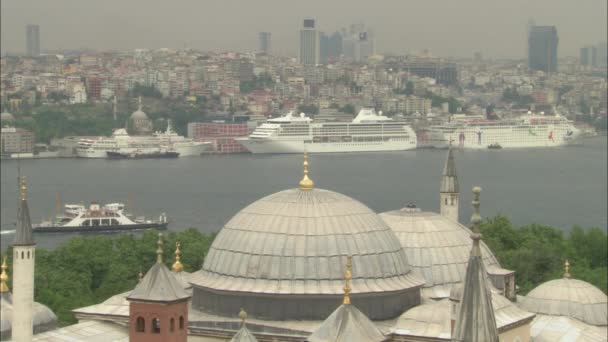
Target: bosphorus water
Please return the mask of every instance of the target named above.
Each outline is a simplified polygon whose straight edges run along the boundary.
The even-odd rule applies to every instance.
[[[28,180],[30,213],[34,223],[54,216],[58,194],[64,203],[115,202],[131,202],[137,215],[156,217],[164,210],[171,219],[170,230],[182,230],[193,226],[204,232],[217,231],[237,212],[248,204],[270,193],[296,186],[302,175],[302,155],[212,155],[179,159],[135,160],[62,159],[24,160],[20,162],[21,172]],[[607,228],[607,140],[604,136],[585,140],[585,145],[550,149],[456,151],[455,156],[461,190],[460,221],[467,224],[471,213],[471,186],[482,186],[481,207],[484,218],[503,213],[516,224],[542,223],[568,230],[574,225]],[[399,209],[411,201],[424,210],[437,211],[439,207],[438,190],[446,154],[446,150],[418,150],[405,152],[341,154],[314,154],[310,156],[310,175],[318,187],[341,192],[362,202],[377,212]],[[1,161],[1,230],[13,230],[16,219],[18,197],[16,161]],[[36,234],[35,238],[39,247],[52,248],[75,234]],[[2,234],[2,250],[12,241],[13,234]]]

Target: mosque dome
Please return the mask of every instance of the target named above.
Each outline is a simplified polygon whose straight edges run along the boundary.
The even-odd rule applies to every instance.
[[[607,310],[608,306],[607,296],[601,290],[590,284],[584,281],[569,278],[567,276],[561,279],[552,280],[544,283],[536,287],[525,296],[521,297],[520,304],[523,309],[539,314],[555,316],[563,316],[576,319],[591,325],[602,326],[606,326],[608,314]]]
[[[294,319],[323,320],[336,309],[342,299],[343,273],[347,257],[352,256],[352,296],[354,304],[371,319],[383,319],[395,317],[420,302],[419,288],[424,282],[422,278],[412,273],[398,239],[387,225],[367,206],[347,196],[331,191],[314,188],[314,183],[305,176],[299,188],[282,191],[265,197],[247,206],[229,220],[214,240],[201,270],[193,274],[194,296],[193,305],[204,311],[232,315],[242,307],[253,317],[281,320]]]
[[[422,293],[423,297],[434,298],[446,298],[450,296],[450,290],[454,284],[460,284],[464,279],[471,248],[471,231],[467,227],[444,216],[436,213],[422,211],[411,204],[402,209],[378,214],[393,231],[399,240],[407,257],[409,264],[413,271],[424,277],[425,283]],[[500,267],[498,261],[487,246],[481,241],[481,250],[485,266],[488,271]]]
[[[0,113],[0,121],[5,122],[12,122],[15,120],[14,116],[10,113],[5,111],[5,112]]]
[[[140,107],[139,109],[131,114],[130,118],[133,120],[148,120],[148,118],[145,112],[142,111]]]
[[[11,293],[9,291],[0,293],[0,340],[6,340],[11,336],[13,312],[14,309],[12,297]],[[55,329],[57,322],[57,317],[49,308],[42,304],[35,302],[33,304],[33,316],[34,334],[50,330]]]

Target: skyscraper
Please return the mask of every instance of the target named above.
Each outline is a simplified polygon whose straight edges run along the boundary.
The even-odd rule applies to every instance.
[[[318,33],[315,26],[315,19],[305,19],[303,22],[303,26],[300,32],[300,36],[299,59],[300,63],[307,65],[315,65],[319,63],[319,54],[320,50],[319,45],[319,40]]]
[[[26,27],[26,50],[27,56],[32,57],[36,57],[40,55],[40,32],[39,25],[28,24]]]
[[[580,56],[579,61],[581,65],[586,66],[590,65],[590,52],[591,48],[589,47],[584,47],[580,49]]]
[[[324,64],[338,59],[342,53],[342,36],[339,32],[335,32],[330,36],[322,32],[319,33],[320,47],[320,63]]]
[[[555,26],[532,26],[529,31],[528,44],[528,65],[531,70],[535,70],[547,72],[555,72],[557,69],[557,54],[558,38],[557,31]]]
[[[271,33],[269,32],[259,32],[259,51],[265,54],[270,54],[271,46]]]

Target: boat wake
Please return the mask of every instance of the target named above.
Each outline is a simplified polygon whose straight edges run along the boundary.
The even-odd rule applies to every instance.
[[[14,234],[15,232],[15,230],[0,230],[0,235]]]

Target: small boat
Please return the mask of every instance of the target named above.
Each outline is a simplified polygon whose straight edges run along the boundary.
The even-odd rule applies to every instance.
[[[494,143],[487,146],[488,149],[502,149],[502,146],[498,143]]]
[[[87,209],[84,205],[76,204],[66,204],[64,207],[64,213],[58,216],[52,221],[47,221],[31,226],[34,232],[54,233],[77,232],[111,232],[137,230],[151,229],[166,230],[169,222],[165,213],[161,213],[157,221],[148,220],[143,217],[134,217],[124,212],[125,206],[121,203],[114,203],[106,204],[102,206],[96,202],[92,202]]]

